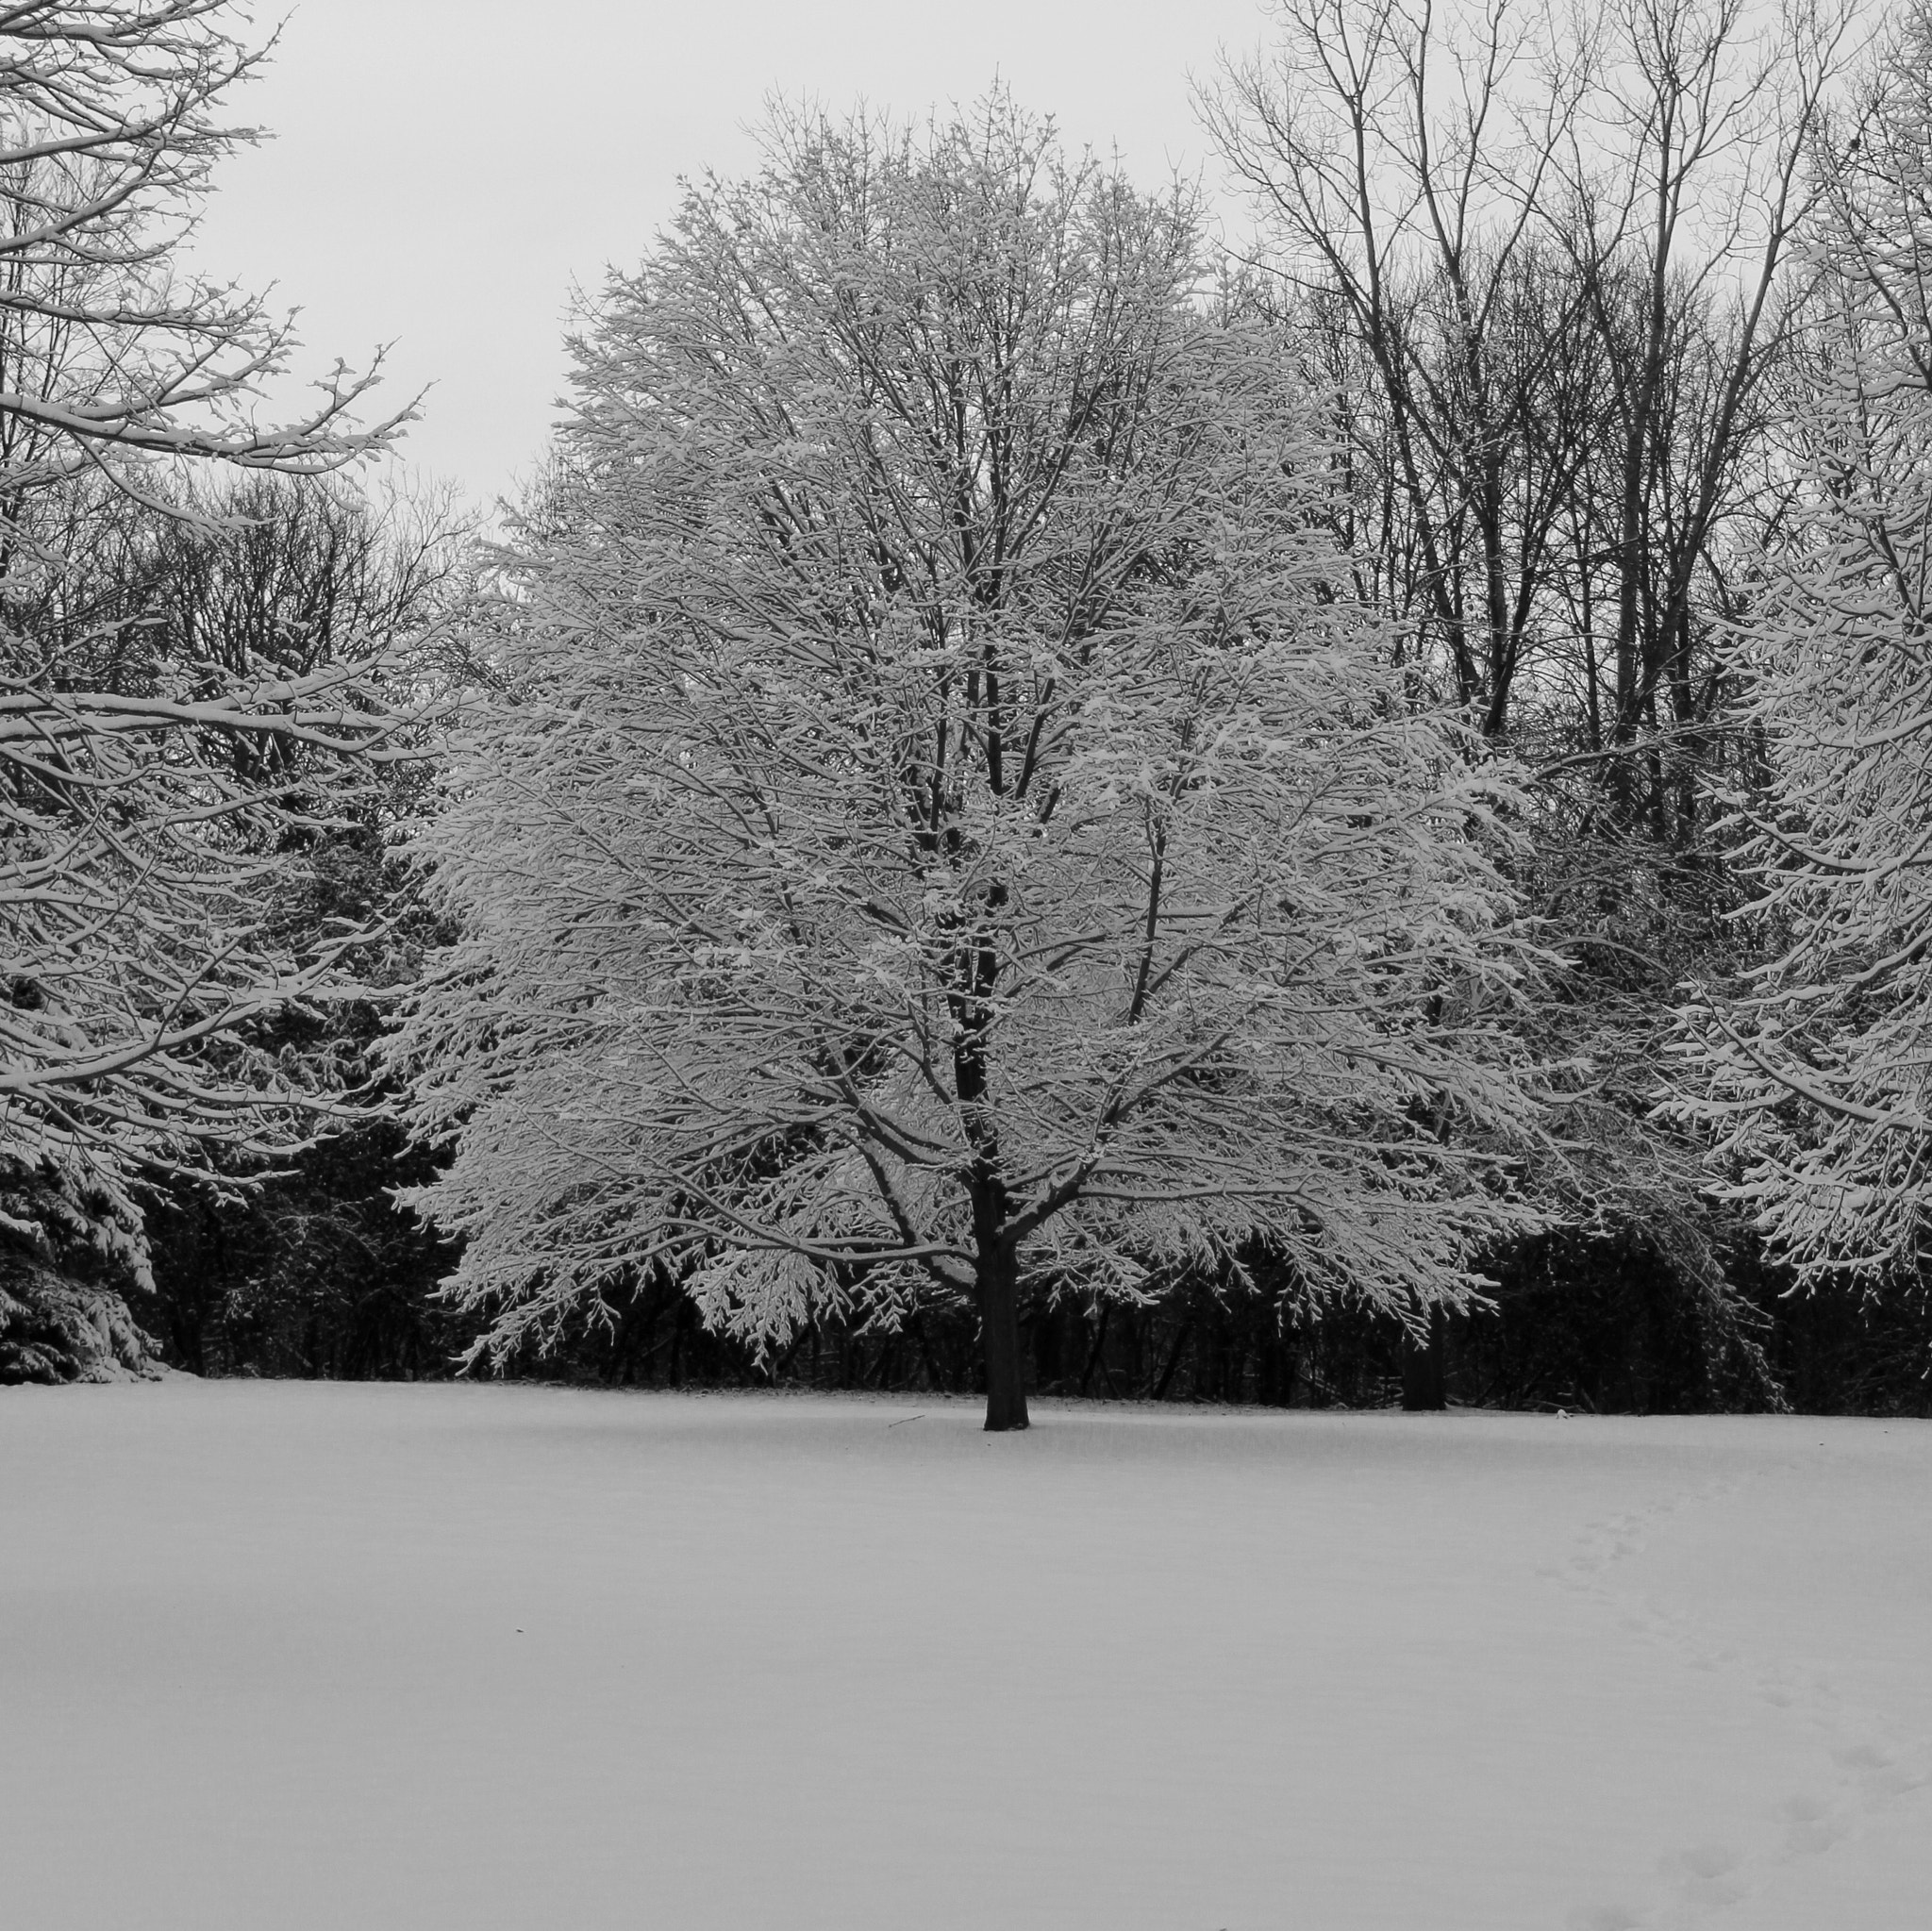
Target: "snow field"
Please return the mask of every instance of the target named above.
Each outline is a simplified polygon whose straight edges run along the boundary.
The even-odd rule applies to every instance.
[[[586,1393],[518,1388],[216,1383],[8,1391],[0,1400],[0,1918],[4,1931],[1625,1931],[1711,1923],[1735,1931],[1924,1931],[1932,1905],[1932,1425],[1781,1418],[1649,1419],[1224,1413],[1041,1405],[1029,1435],[985,1437],[975,1403]]]

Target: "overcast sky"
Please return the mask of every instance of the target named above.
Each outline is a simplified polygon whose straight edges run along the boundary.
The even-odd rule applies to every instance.
[[[508,489],[542,448],[563,382],[562,323],[573,280],[595,287],[607,263],[633,264],[674,208],[680,174],[745,171],[752,156],[745,130],[774,89],[842,107],[859,97],[903,112],[977,95],[997,73],[1026,107],[1053,113],[1072,141],[1118,147],[1134,176],[1151,186],[1176,165],[1195,172],[1208,156],[1190,104],[1189,75],[1209,75],[1221,46],[1248,51],[1267,31],[1261,0],[980,0],[950,8],[906,0],[301,0],[265,79],[235,96],[238,113],[276,137],[228,163],[195,251],[198,267],[257,286],[276,283],[275,307],[300,306],[306,377],[394,342],[385,403],[434,383],[407,449],[417,462],[484,501]]]

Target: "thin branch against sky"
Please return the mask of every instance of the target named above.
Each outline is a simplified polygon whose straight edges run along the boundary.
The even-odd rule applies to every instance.
[[[1029,108],[1055,114],[1071,141],[1115,148],[1141,181],[1208,168],[1208,143],[1190,107],[1190,76],[1209,77],[1220,48],[1247,49],[1268,31],[1261,0],[986,0],[969,18],[875,0],[756,0],[713,8],[554,0],[538,14],[505,0],[299,0],[264,79],[237,97],[236,111],[275,137],[228,164],[199,237],[196,264],[251,286],[275,282],[277,303],[302,308],[302,379],[322,375],[338,355],[360,363],[376,342],[395,343],[382,400],[395,405],[434,383],[405,455],[484,500],[509,489],[541,453],[564,379],[563,327],[573,282],[595,288],[608,262],[634,263],[675,208],[680,174],[743,171],[754,159],[746,130],[771,92],[815,94],[838,109],[860,97],[904,113],[978,94],[998,75]]]

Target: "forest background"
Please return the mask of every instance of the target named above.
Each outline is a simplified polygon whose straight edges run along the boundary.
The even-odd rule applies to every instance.
[[[1453,1219],[1461,1246],[1435,1275],[1323,1264],[1341,1218],[1244,1224],[1191,1244],[1121,1234],[1098,1273],[1070,1246],[1014,1283],[1021,1380],[1042,1393],[1292,1404],[1932,1411],[1932,1299],[1923,1260],[1924,591],[1926,428],[1932,422],[1924,18],[1635,0],[1575,21],[1307,0],[1276,10],[1265,49],[1200,86],[1202,120],[1256,221],[1252,236],[1209,246],[1198,195],[1141,196],[998,94],[931,125],[776,109],[752,198],[783,208],[855,158],[884,156],[879,183],[1021,183],[1022,227],[1111,259],[1091,209],[1109,198],[1184,240],[1174,311],[1268,351],[1295,405],[1297,519],[1324,546],[1285,633],[1317,608],[1349,613],[1347,711],[1433,728],[1489,801],[1481,845],[1527,976],[1483,1022],[1517,1100],[1496,1104],[1442,1062],[1394,1097],[1324,1090],[1303,1108],[1395,1171],[1431,1141],[1409,1252]],[[358,424],[367,389],[339,371],[316,410],[265,431],[256,417],[293,345],[258,302],[181,267],[183,226],[235,142],[229,92],[258,54],[232,9],[191,0],[5,12],[0,433],[8,1069],[0,1141],[0,1379],[151,1372],[425,1377],[474,1367],[623,1382],[984,1389],[982,1286],[893,1286],[864,1254],[818,1254],[822,1290],[778,1330],[733,1322],[690,1247],[586,1276],[520,1324],[537,1273],[462,1291],[466,1245],[433,1210],[463,1119],[422,1100],[434,1071],[381,1044],[475,937],[436,826],[475,825],[477,718],[516,719],[513,642],[534,592],[615,530],[609,442],[667,275],[738,203],[702,180],[641,275],[616,275],[580,320],[573,417],[491,543],[450,494],[384,481],[400,424]],[[1377,1039],[1440,1038],[1442,1005],[1477,967],[1439,951],[1464,978],[1417,976]],[[537,1210],[483,1191],[481,1223]]]

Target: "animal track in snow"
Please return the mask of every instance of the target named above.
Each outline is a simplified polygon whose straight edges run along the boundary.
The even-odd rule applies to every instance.
[[[1739,1853],[1724,1844],[1700,1844],[1666,1854],[1658,1862],[1658,1871],[1687,1903],[1704,1908],[1720,1908],[1739,1902],[1747,1892],[1736,1875],[1742,1861]]]
[[[1799,1793],[1777,1806],[1777,1815],[1783,1820],[1785,1850],[1792,1856],[1816,1855],[1831,1848],[1848,1834],[1848,1825],[1841,1811],[1824,1798],[1811,1793]]]
[[[1690,1614],[1615,1585],[1615,1566],[1644,1548],[1656,1527],[1687,1508],[1721,1503],[1738,1490],[1747,1477],[1713,1479],[1646,1508],[1611,1515],[1579,1529],[1566,1560],[1545,1566],[1542,1574],[1593,1601],[1625,1637],[1670,1656],[1682,1667],[1748,1684],[1757,1698],[1810,1732],[1820,1761],[1816,1783],[1770,1808],[1759,1830],[1748,1833],[1739,1845],[1708,1841],[1669,1851],[1658,1859],[1654,1878],[1637,1887],[1637,1897],[1577,1906],[1567,1920],[1568,1931],[1670,1931],[1702,1923],[1777,1881],[1778,1869],[1829,1852],[1859,1835],[1869,1818],[1932,1789],[1932,1754],[1920,1740],[1904,1737],[1879,1714],[1858,1708],[1841,1694],[1828,1671],[1784,1657],[1754,1655],[1725,1633],[1706,1628]]]

